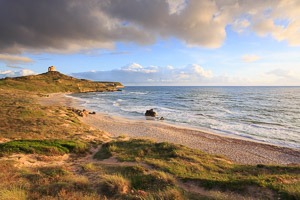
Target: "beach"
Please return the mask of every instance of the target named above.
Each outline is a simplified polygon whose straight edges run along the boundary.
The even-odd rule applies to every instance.
[[[234,138],[207,132],[201,130],[168,124],[162,121],[142,120],[133,120],[100,113],[96,113],[95,115],[89,115],[86,117],[80,117],[80,120],[84,123],[108,133],[113,137],[123,136],[127,136],[131,138],[141,138],[152,139],[158,142],[168,142],[182,145],[212,154],[222,155],[228,158],[233,162],[243,164],[281,164],[283,165],[300,164],[300,150],[296,149],[272,145],[245,139],[243,138]],[[57,105],[84,109],[76,99],[68,97],[63,93],[57,93],[55,94],[51,94],[47,97],[40,98],[39,100],[42,105]]]

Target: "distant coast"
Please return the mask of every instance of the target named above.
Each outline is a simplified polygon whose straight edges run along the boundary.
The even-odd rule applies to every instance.
[[[284,164],[282,165],[296,164],[300,164],[300,151],[296,149],[288,148],[240,139],[227,137],[214,134],[198,130],[175,126],[156,121],[138,120],[130,120],[114,116],[110,116],[105,114],[98,113],[95,115],[90,115],[87,117],[81,118],[81,121],[93,127],[107,132],[115,137],[125,135],[129,137],[142,138],[150,138],[161,142],[161,141],[184,145],[192,148],[199,149],[206,152],[225,156],[234,162],[242,164]],[[73,98],[68,97],[63,93],[55,93],[46,98],[41,98],[40,101],[43,105],[58,105],[80,108],[80,103]]]

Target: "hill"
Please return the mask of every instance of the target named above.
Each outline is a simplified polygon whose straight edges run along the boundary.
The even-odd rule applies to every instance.
[[[96,92],[111,91],[115,91],[124,86],[118,82],[96,82],[88,80],[83,79],[79,79],[69,76],[63,74],[57,71],[51,71],[37,75],[33,75],[20,77],[10,78],[8,77],[0,80],[0,86],[1,88],[25,90],[26,91],[44,92],[48,93],[65,92]]]
[[[84,124],[73,108],[58,105],[44,106],[39,103],[39,92],[49,93],[56,92],[112,91],[123,86],[119,83],[111,82],[94,82],[70,77],[55,71],[51,71],[40,75],[1,79],[0,86],[0,200],[18,199],[22,200],[29,199],[37,200],[42,199],[53,200],[58,199],[91,200],[110,199],[114,200],[123,199],[162,199],[169,200],[228,199],[300,199],[300,167],[297,163],[286,166],[264,165],[243,165],[235,163],[222,156],[212,155],[182,146],[163,142],[159,143],[149,140],[135,139],[124,136],[113,138],[105,132]]]

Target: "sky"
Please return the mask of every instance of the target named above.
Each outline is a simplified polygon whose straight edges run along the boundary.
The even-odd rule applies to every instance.
[[[146,0],[25,0],[0,0],[0,78],[45,73],[48,67],[54,65],[59,72],[76,77],[100,81],[118,81],[126,85],[143,85],[224,86],[275,86],[279,85],[300,86],[300,0]]]

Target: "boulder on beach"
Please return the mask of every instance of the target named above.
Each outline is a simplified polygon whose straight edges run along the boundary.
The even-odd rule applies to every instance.
[[[146,110],[145,116],[156,117],[156,115],[157,113],[152,109],[148,110]]]

